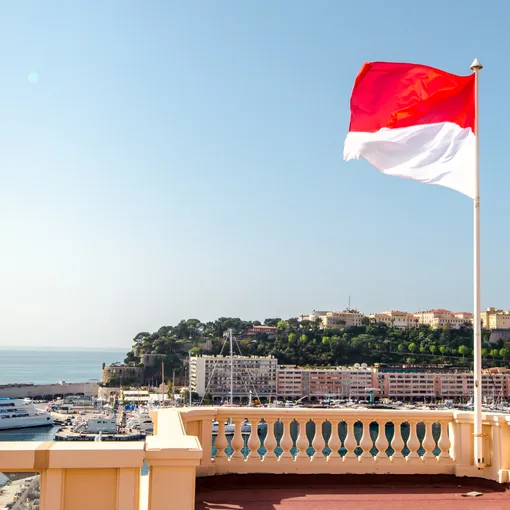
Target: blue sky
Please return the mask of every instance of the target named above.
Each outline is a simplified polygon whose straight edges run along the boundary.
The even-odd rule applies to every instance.
[[[507,62],[509,5],[501,1],[316,1],[78,1],[4,2],[0,5],[0,345],[129,346],[136,333],[193,316],[205,320],[231,315],[254,319],[295,316],[313,309],[341,309],[349,303],[367,313],[393,308],[411,311],[435,307],[472,311],[472,204],[468,198],[448,189],[384,176],[364,162],[342,162],[342,148],[349,121],[349,98],[354,78],[365,60],[415,61],[465,75],[474,56],[485,65],[480,82],[480,108],[482,212],[482,305],[510,308],[506,200],[510,186],[506,149],[509,140],[507,91],[510,78]]]

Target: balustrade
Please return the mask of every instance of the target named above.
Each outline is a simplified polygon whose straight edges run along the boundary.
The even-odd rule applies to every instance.
[[[218,431],[214,438],[212,469],[218,473],[248,472],[274,473],[297,472],[319,473],[396,472],[429,472],[435,469],[445,473],[452,472],[454,463],[449,428],[452,417],[451,412],[418,412],[338,410],[289,409],[217,408]],[[200,410],[193,410],[193,421]],[[208,442],[207,437],[200,437],[200,442]]]
[[[92,508],[99,510],[194,510],[195,476],[228,473],[324,473],[447,474],[482,477],[503,483],[510,481],[510,415],[486,414],[483,418],[485,469],[479,470],[473,463],[473,414],[468,412],[432,411],[398,411],[241,408],[184,408],[177,410],[164,410],[153,413],[156,434],[139,443],[0,443],[0,471],[36,471],[41,473],[41,495],[42,509],[81,510]],[[139,503],[140,469],[144,460],[151,467],[147,479],[148,507],[141,507]],[[218,421],[217,432],[213,433],[212,420]]]

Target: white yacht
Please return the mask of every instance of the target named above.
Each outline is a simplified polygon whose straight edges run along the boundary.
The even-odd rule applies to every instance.
[[[128,429],[140,430],[142,432],[148,434],[153,434],[153,423],[148,413],[139,413],[134,415],[128,419],[126,425]]]
[[[22,399],[0,398],[0,430],[7,429],[12,429],[43,426],[51,426],[54,424],[50,414],[44,411],[40,411],[35,408],[32,402],[26,399]]]

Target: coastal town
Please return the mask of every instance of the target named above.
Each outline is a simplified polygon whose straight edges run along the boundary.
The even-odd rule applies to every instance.
[[[165,334],[187,337],[171,343],[178,363],[165,373],[165,366],[171,353],[154,353],[154,346],[162,345],[161,335],[155,335],[152,345],[146,341],[147,335],[139,336],[127,358],[140,360],[101,366],[101,378],[82,382],[61,382],[45,385],[12,383],[0,386],[0,410],[3,428],[46,427],[55,441],[79,441],[108,442],[143,441],[155,431],[151,411],[169,407],[179,409],[215,406],[295,410],[309,410],[311,414],[319,409],[361,412],[371,410],[410,410],[433,413],[444,410],[472,411],[473,377],[467,365],[461,363],[463,351],[460,347],[454,352],[451,342],[435,347],[433,339],[451,339],[456,331],[469,335],[473,319],[470,313],[455,313],[442,309],[416,313],[396,311],[365,315],[355,310],[347,309],[342,311],[313,311],[294,320],[269,319],[262,323],[225,319],[225,324],[235,326],[216,332],[216,338],[207,335],[205,326],[194,320],[184,328],[165,328]],[[308,343],[308,337],[321,339],[320,346],[329,345],[337,335],[388,335],[391,331],[417,334],[424,344],[413,348],[406,344],[404,359],[399,363],[366,363],[370,353],[355,350],[360,360],[348,365],[315,366],[284,363],[273,355],[242,355],[243,348],[276,343],[282,334],[290,344],[297,338],[296,345]],[[483,411],[510,414],[510,369],[507,365],[507,337],[510,333],[510,312],[491,308],[481,313],[487,345],[496,349],[482,373]],[[0,501],[7,510],[38,510],[40,479],[36,472],[12,478],[12,472],[0,476]],[[214,420],[212,426],[213,444],[227,438],[226,453],[239,425],[244,441],[248,441],[252,428],[252,421],[235,422]],[[267,432],[265,421],[257,422],[257,433],[262,439]],[[219,354],[206,354],[219,343],[223,344]],[[275,424],[276,439],[280,441],[283,431]],[[362,429],[355,427],[354,434],[361,441]],[[438,349],[447,344],[449,351]]]
[[[123,400],[124,391],[142,390],[161,398],[161,383],[165,383],[167,402],[178,402],[176,396],[187,402],[191,391],[194,403],[223,403],[232,398],[232,404],[257,402],[294,401],[314,403],[328,399],[414,401],[430,402],[445,401],[468,403],[474,383],[465,355],[472,351],[469,345],[473,316],[466,312],[456,312],[440,309],[410,313],[394,310],[366,315],[356,310],[347,309],[340,311],[314,311],[289,320],[267,319],[263,323],[230,319],[204,324],[196,320],[183,321],[175,327],[165,327],[155,334],[144,333],[136,336],[133,347],[126,357],[127,362],[103,366],[100,379],[86,381],[60,382],[46,385],[16,384],[0,385],[0,397],[52,400],[77,395],[99,399],[109,404]],[[489,308],[481,312],[486,347],[484,351],[486,363],[482,384],[485,403],[499,403],[510,398],[510,312],[494,308]],[[343,349],[343,358],[349,362],[334,365],[332,361],[339,349]],[[293,351],[273,349],[282,339]],[[228,331],[233,333],[232,351],[228,347]],[[320,363],[298,363],[305,356]],[[251,354],[264,350],[270,354],[264,355]]]

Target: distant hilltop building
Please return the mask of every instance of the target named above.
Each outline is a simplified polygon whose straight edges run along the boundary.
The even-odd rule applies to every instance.
[[[397,310],[386,311],[386,312],[371,314],[368,316],[371,322],[379,323],[383,323],[390,327],[394,327],[402,329],[406,329],[415,327],[419,324],[419,320],[414,314]]]
[[[324,328],[353,327],[362,325],[362,321],[365,315],[356,310],[346,310],[342,311],[314,311],[309,314],[300,316],[300,321],[306,320],[314,322],[318,319],[321,321],[321,327]]]
[[[506,311],[497,309],[493,307],[491,307],[484,311],[481,312],[481,318],[483,327],[487,329],[510,329],[510,311]]]
[[[244,336],[255,336],[259,334],[266,334],[270,339],[275,337],[278,331],[278,328],[273,326],[255,325],[250,328],[244,331]]]
[[[390,327],[405,329],[427,325],[435,329],[447,328],[456,329],[473,324],[473,314],[469,312],[455,312],[445,309],[435,309],[411,313],[398,310],[393,310],[366,315],[354,309],[347,309],[342,311],[314,311],[310,313],[301,315],[298,320],[302,321],[319,322],[321,328],[345,328],[360,326],[368,324],[367,320],[372,324],[382,323]],[[491,308],[481,314],[483,327],[493,330],[501,330],[510,329],[510,312]]]
[[[473,314],[469,312],[459,312],[455,313],[445,309],[437,309],[435,310],[431,310],[414,313],[414,317],[418,319],[419,324],[423,324],[428,325],[433,328],[439,329],[444,327],[448,327],[452,329],[458,329],[462,326],[473,323]]]

